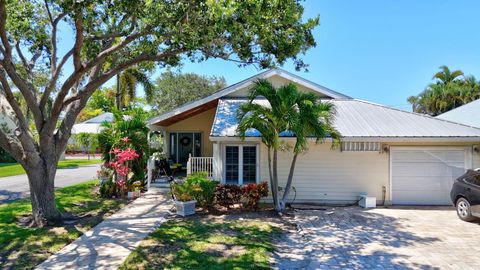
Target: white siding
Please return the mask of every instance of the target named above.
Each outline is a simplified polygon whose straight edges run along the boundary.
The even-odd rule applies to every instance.
[[[384,185],[388,192],[389,162],[389,158],[388,153],[368,152],[342,152],[338,149],[334,150],[330,150],[330,143],[320,144],[311,143],[307,153],[299,156],[295,170],[293,186],[296,188],[297,192],[296,202],[314,202],[337,203],[353,202],[359,199],[360,194],[365,193],[376,197],[378,202],[382,202],[382,189]],[[284,152],[279,152],[279,186],[285,186],[287,176],[289,171],[292,154]],[[264,182],[269,180],[267,158],[267,149],[263,145],[262,150],[261,178]]]

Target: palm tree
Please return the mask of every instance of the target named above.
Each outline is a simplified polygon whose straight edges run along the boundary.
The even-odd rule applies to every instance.
[[[142,85],[145,92],[145,96],[148,102],[153,99],[154,84],[150,80],[147,74],[142,70],[136,67],[128,69],[117,75],[117,86],[116,101],[117,109],[121,110],[122,109],[130,106],[131,102],[135,99],[137,95],[136,88],[138,84]]]
[[[432,77],[432,79],[436,79],[442,84],[446,84],[454,81],[459,77],[463,76],[465,74],[460,70],[456,70],[452,72],[450,70],[447,66],[443,65],[443,66],[438,67],[442,70],[438,72]]]
[[[308,139],[313,138],[318,143],[323,142],[328,136],[333,139],[332,147],[336,146],[340,141],[340,135],[332,125],[333,118],[335,113],[333,104],[320,101],[318,96],[312,93],[303,93],[298,91],[297,86],[291,83],[277,89],[269,82],[265,80],[260,80],[255,84],[250,93],[248,102],[241,107],[238,114],[240,122],[238,128],[239,135],[244,138],[247,131],[252,128],[256,129],[260,132],[263,143],[267,146],[268,152],[268,160],[270,179],[272,190],[272,195],[276,209],[280,212],[285,209],[287,199],[292,185],[294,173],[298,155],[308,150]],[[292,159],[285,189],[281,200],[278,196],[278,175],[277,171],[278,165],[277,161],[279,146],[279,138],[282,133],[291,135],[295,137],[295,144],[293,148],[294,155]],[[270,107],[263,106],[255,103],[257,98],[264,98],[269,102]],[[270,155],[273,150],[273,161]]]

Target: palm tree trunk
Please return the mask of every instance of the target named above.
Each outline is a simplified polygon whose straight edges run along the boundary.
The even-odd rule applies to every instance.
[[[116,105],[118,110],[122,109],[121,108],[121,100],[120,83],[120,74],[117,74],[116,79]]]
[[[284,192],[283,196],[279,204],[280,206],[280,210],[283,211],[285,210],[286,206],[286,202],[288,198],[289,193],[292,185],[294,172],[298,155],[298,153],[295,153],[292,160],[288,177],[286,186]]]
[[[272,198],[275,206],[277,205],[278,199],[278,192],[274,192],[274,184],[272,172],[272,160],[271,153],[271,149],[269,146],[268,151],[268,167],[269,171],[270,185],[272,194]]]
[[[273,170],[272,174],[273,178],[272,194],[275,193],[274,204],[275,208],[279,213],[280,211],[280,207],[278,197],[278,150],[274,148],[273,153]]]

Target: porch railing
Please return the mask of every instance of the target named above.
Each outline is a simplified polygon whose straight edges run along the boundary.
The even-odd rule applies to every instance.
[[[209,178],[213,178],[213,157],[194,157],[190,156],[187,162],[187,175],[188,175],[200,172],[205,172]]]

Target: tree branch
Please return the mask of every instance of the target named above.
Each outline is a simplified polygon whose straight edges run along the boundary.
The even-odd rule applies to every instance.
[[[80,7],[76,7],[75,14],[75,30],[76,28],[75,43],[73,49],[73,60],[75,71],[76,71],[80,70],[82,65],[81,60],[81,51],[83,44],[84,39],[83,34],[83,22],[82,13],[80,9]]]
[[[44,0],[45,7],[52,27],[51,46],[52,49],[50,63],[51,61],[51,71],[52,75],[56,71],[57,67],[57,38],[57,26],[60,21],[61,20],[68,14],[66,13],[62,13],[60,14],[54,19],[49,7],[48,0]]]
[[[5,0],[0,0],[0,38],[2,41],[5,50],[4,57],[6,59],[11,58],[11,46],[8,40],[7,34],[5,26],[6,26],[6,20],[7,16],[6,11],[6,5]]]
[[[45,107],[45,106],[48,101],[49,96],[53,90],[57,82],[62,70],[63,66],[73,53],[73,49],[70,50],[70,51],[65,54],[58,65],[58,66],[52,74],[52,77],[47,85],[41,98],[39,106],[42,111],[44,111]]]

